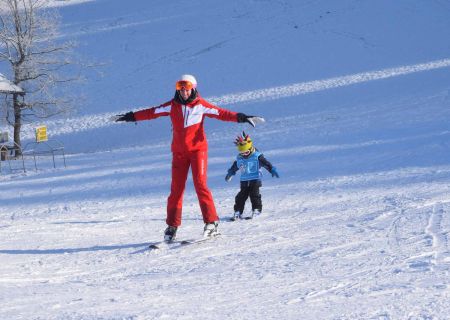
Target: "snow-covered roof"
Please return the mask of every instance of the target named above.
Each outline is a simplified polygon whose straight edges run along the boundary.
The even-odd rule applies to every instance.
[[[2,74],[0,72],[0,93],[18,93],[22,94],[24,93],[22,89],[21,88],[10,81]]]

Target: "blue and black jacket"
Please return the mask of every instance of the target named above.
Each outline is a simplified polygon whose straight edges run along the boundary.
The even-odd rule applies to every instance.
[[[270,172],[271,172],[273,166],[264,156],[262,153],[255,149],[249,156],[245,157],[239,154],[233,164],[228,170],[229,175],[235,175],[237,171],[241,171],[240,181],[244,181],[261,180],[262,176],[262,172],[259,170],[263,167]]]

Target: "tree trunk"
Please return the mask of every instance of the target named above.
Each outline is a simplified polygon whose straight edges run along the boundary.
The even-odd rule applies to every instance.
[[[13,94],[14,119],[14,131],[15,153],[15,157],[18,157],[22,155],[21,144],[20,134],[21,134],[22,119],[21,114],[21,104],[19,100],[19,95],[17,94]]]

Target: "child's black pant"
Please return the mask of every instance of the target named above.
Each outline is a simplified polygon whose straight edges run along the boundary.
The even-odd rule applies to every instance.
[[[240,190],[236,196],[235,201],[234,210],[243,213],[245,205],[246,200],[250,197],[251,202],[252,206],[252,210],[258,209],[256,210],[262,211],[262,204],[261,195],[259,190],[262,185],[261,180],[253,180],[249,181],[240,181]]]

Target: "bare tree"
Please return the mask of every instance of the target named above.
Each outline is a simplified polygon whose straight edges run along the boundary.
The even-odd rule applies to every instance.
[[[73,70],[67,71],[73,63],[71,59],[74,46],[74,42],[65,42],[59,41],[60,17],[55,9],[51,9],[46,6],[47,0],[0,0],[0,60],[11,66],[11,78],[13,83],[21,87],[26,94],[22,97],[15,93],[7,107],[7,120],[14,128],[14,142],[21,147],[21,128],[24,121],[32,122],[37,119],[49,117],[69,111],[72,107],[72,100],[64,94],[64,86],[70,82],[79,78],[78,76],[68,78],[67,74],[73,74]],[[16,148],[16,156],[20,154],[20,149]]]

